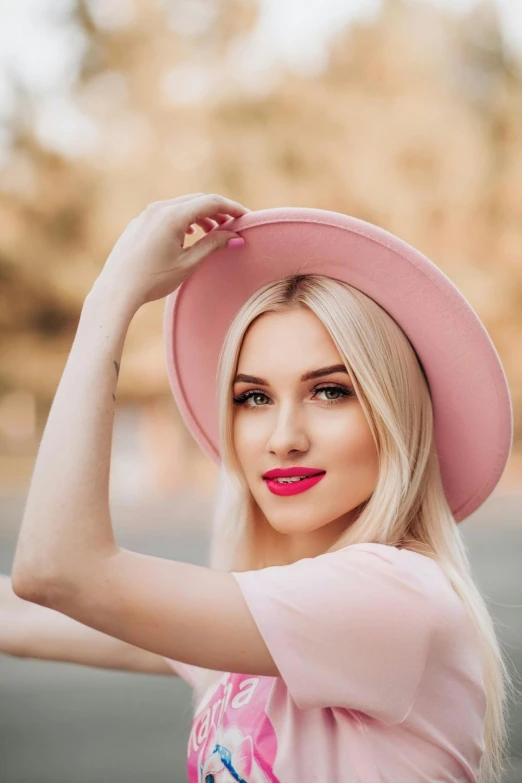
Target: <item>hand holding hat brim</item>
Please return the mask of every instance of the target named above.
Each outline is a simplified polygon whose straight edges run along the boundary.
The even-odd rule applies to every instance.
[[[205,453],[219,463],[216,393],[217,360],[229,324],[242,304],[264,284],[294,274],[314,273],[345,281],[375,300],[393,317],[411,341],[427,375],[434,409],[435,436],[446,496],[456,520],[460,521],[479,507],[495,488],[505,467],[513,438],[513,415],[507,381],[498,354],[478,315],[448,277],[419,251],[386,230],[359,219],[331,211],[307,208],[277,208],[250,212],[223,225],[241,234],[246,245],[236,250],[221,249],[202,262],[188,280],[166,300],[164,319],[164,343],[167,371],[171,388],[185,423]]]

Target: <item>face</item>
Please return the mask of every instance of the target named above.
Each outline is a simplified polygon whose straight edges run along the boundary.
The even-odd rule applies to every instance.
[[[378,456],[368,423],[344,367],[344,362],[324,325],[311,311],[303,310],[264,314],[251,324],[243,340],[234,387],[234,441],[237,455],[259,510],[274,530],[281,534],[282,556],[286,562],[322,553],[333,544],[354,518],[354,510],[373,494],[378,474]],[[263,476],[270,469],[295,467],[315,468],[324,473],[319,481],[303,491],[285,495],[275,494]],[[308,373],[337,365],[342,365],[332,373],[322,372],[313,377],[303,379]],[[284,486],[297,487],[298,483]]]

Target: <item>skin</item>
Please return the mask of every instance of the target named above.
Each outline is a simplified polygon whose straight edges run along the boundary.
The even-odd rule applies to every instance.
[[[261,516],[279,535],[278,546],[283,560],[290,563],[304,557],[313,557],[326,551],[350,525],[356,508],[372,495],[378,478],[378,454],[365,414],[353,390],[348,374],[341,371],[302,382],[299,377],[307,371],[344,363],[326,328],[311,311],[304,310],[263,314],[252,323],[245,336],[239,358],[237,373],[255,376],[268,381],[268,386],[240,381],[234,384],[234,400],[249,391],[258,391],[257,395],[234,407],[234,439],[237,455]],[[261,477],[269,469],[298,465],[326,470],[324,478],[312,488],[297,495],[285,497],[274,495]],[[344,397],[340,391],[324,391],[326,385],[339,385],[354,395]]]
[[[116,382],[126,334],[133,316],[142,304],[159,299],[176,289],[206,255],[225,244],[231,232],[213,231],[186,250],[182,245],[187,228],[218,215],[243,215],[248,209],[215,194],[195,194],[149,205],[122,233],[83,306],[78,328],[42,437],[13,562],[12,587],[18,597],[56,610],[109,636],[164,657],[217,671],[277,676],[279,672],[235,577],[229,572],[135,552],[119,546],[114,536],[109,499],[110,462]],[[274,405],[258,411],[241,411],[238,417],[240,449],[255,493],[274,530],[278,531],[292,556],[324,550],[341,514],[347,523],[350,511],[371,492],[368,466],[372,461],[364,419],[354,399],[332,406],[311,396],[311,385],[296,385],[298,373],[340,358],[309,320],[285,317],[273,330],[265,318],[252,331],[241,361],[249,360],[248,372],[269,374]],[[298,462],[324,468],[329,472],[317,488],[295,498],[264,497],[260,474],[270,467]],[[390,609],[381,603],[373,623],[380,628]],[[252,338],[253,353],[245,352]]]

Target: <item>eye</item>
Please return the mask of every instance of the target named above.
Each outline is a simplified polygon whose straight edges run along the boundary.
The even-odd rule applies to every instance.
[[[343,397],[347,395],[342,387],[334,386],[327,386],[316,390],[316,393],[319,393],[326,392],[324,393],[333,392],[338,394],[341,393],[341,397],[332,398],[328,396],[325,398],[327,402],[334,402]]]
[[[260,391],[249,391],[238,396],[234,396],[233,399],[234,404],[239,406],[242,405],[245,407],[263,407],[258,405],[244,405],[248,400],[253,399],[260,397],[268,398],[266,394]]]
[[[209,774],[205,776],[205,783],[214,783],[214,776],[213,774]]]
[[[334,392],[341,395],[333,399],[327,397],[324,401],[328,404],[335,404],[342,401],[346,397],[352,397],[356,394],[350,389],[341,385],[323,385],[314,389],[316,394],[323,392]],[[241,395],[232,397],[234,404],[240,406],[242,405],[247,408],[257,408],[264,407],[264,405],[250,404],[245,404],[248,400],[262,397],[269,399],[267,394],[259,390],[249,390]]]

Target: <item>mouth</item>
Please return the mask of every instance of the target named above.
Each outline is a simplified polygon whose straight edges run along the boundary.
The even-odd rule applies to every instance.
[[[284,468],[274,468],[267,471],[263,474],[262,479],[306,478],[326,473],[323,469],[297,465]]]
[[[282,475],[278,476],[274,475],[265,475],[263,478],[267,480],[277,481],[279,483],[296,483],[305,479],[314,477],[319,475],[323,475],[325,471],[318,471],[314,473],[308,473],[300,475],[294,474]]]
[[[274,494],[281,496],[286,496],[301,493],[313,487],[325,476],[325,471],[302,477],[281,476],[276,478],[263,478],[269,490]]]

